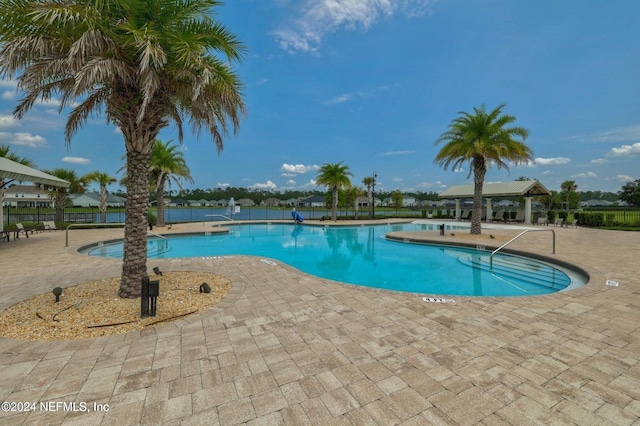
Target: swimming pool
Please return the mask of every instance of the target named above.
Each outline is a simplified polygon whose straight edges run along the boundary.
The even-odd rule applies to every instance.
[[[168,248],[164,240],[154,239],[148,242],[148,255],[150,259],[195,257],[200,258],[239,255],[249,255],[278,260],[309,274],[346,283],[406,292],[447,295],[498,296],[515,296],[549,294],[564,289],[580,280],[568,271],[537,260],[499,253],[494,258],[494,267],[491,272],[488,267],[490,252],[464,248],[395,242],[382,238],[389,232],[408,230],[435,230],[437,225],[406,224],[351,227],[323,227],[288,224],[247,224],[230,226],[228,234],[168,236]],[[89,248],[83,251],[92,256],[122,257],[122,241]],[[454,225],[447,225],[447,229],[463,229]]]

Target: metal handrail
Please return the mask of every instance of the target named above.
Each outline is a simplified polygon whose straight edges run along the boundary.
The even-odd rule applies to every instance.
[[[234,219],[224,215],[220,214],[211,214],[207,215],[203,215],[203,218],[206,217],[222,217],[230,221],[234,221]],[[203,226],[205,226],[205,221],[203,220]]]
[[[125,226],[125,223],[103,223],[97,224],[93,223],[89,224],[85,223],[74,223],[69,225],[68,225],[65,230],[65,247],[69,247],[68,240],[69,242],[68,234],[69,228],[74,227],[98,227],[107,226],[111,227],[118,226]]]
[[[523,235],[528,232],[537,232],[548,231],[552,232],[553,236],[552,243],[552,254],[555,254],[555,249],[556,245],[555,241],[555,231],[552,229],[527,229],[522,232],[504,244],[493,251],[490,256],[490,271],[493,267],[493,256],[499,251]]]
[[[168,240],[167,238],[163,236],[150,231],[147,231],[148,236],[149,235],[152,235],[159,238],[164,240],[165,242],[165,249],[169,248],[168,247]]]

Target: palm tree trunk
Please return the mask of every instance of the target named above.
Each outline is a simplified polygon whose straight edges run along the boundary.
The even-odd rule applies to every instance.
[[[55,222],[59,223],[63,223],[64,221],[64,209],[66,202],[66,197],[65,195],[58,192],[55,197],[54,201],[55,209]]]
[[[148,219],[147,214],[148,210],[149,178],[148,168],[149,168],[150,153],[127,152],[127,196],[125,206],[125,225],[124,248],[123,267],[119,293],[121,297],[132,298],[140,297],[141,291],[141,280],[147,273],[147,236]]]
[[[100,205],[99,207],[101,215],[101,223],[106,223],[106,216],[107,198],[106,185],[101,185],[101,190]]]
[[[338,188],[339,187],[335,186],[332,191],[332,197],[333,195],[332,204],[332,219],[333,221],[337,221],[337,215],[338,195]]]
[[[164,194],[165,178],[164,174],[163,174],[156,190],[156,195],[157,217],[157,225],[155,226],[161,227],[165,227],[164,210]]]
[[[471,225],[470,234],[477,235],[481,234],[482,201],[482,195],[484,180],[486,172],[486,166],[483,161],[476,161],[474,163],[474,190],[473,207]]]

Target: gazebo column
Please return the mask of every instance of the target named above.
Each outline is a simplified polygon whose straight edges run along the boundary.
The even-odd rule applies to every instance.
[[[492,204],[492,198],[486,198],[486,222],[491,222],[493,217]]]
[[[460,219],[461,213],[460,202],[460,198],[456,198],[455,201],[456,205],[455,210],[456,208],[455,219],[457,221],[461,220]]]
[[[527,224],[531,224],[531,220],[532,202],[532,197],[528,196],[530,197],[524,197],[525,201],[524,219],[524,223]]]

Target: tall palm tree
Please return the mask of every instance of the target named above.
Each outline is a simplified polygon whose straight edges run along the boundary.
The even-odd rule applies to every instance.
[[[373,204],[373,190],[374,178],[372,177],[366,177],[362,180],[363,186],[364,184],[367,190],[368,200],[368,208],[369,218],[372,219],[373,217],[373,212],[372,208]]]
[[[64,209],[71,193],[84,193],[86,184],[86,179],[77,175],[75,171],[68,169],[58,168],[44,172],[69,182],[70,186],[66,188],[60,187],[49,187],[50,195],[54,202],[54,207],[56,211],[55,216],[55,221],[59,223],[64,222]]]
[[[85,182],[95,182],[99,184],[100,188],[100,201],[99,208],[101,215],[101,223],[106,223],[107,194],[107,185],[114,183],[118,180],[117,179],[105,172],[101,172],[97,170],[84,176]]]
[[[151,156],[150,167],[155,192],[156,190],[157,214],[158,218],[157,226],[161,227],[165,226],[164,215],[164,193],[165,185],[170,185],[172,179],[181,189],[180,179],[183,178],[189,182],[194,183],[183,154],[178,145],[169,145],[173,141],[164,142],[157,140],[154,145]]]
[[[474,113],[459,112],[460,116],[452,120],[449,126],[449,130],[442,134],[435,144],[446,142],[433,161],[446,169],[450,166],[455,170],[468,161],[471,166],[467,178],[474,173],[474,190],[473,209],[470,234],[481,234],[482,196],[483,185],[487,169],[492,163],[501,168],[509,169],[507,161],[516,165],[532,161],[533,152],[524,142],[528,135],[528,129],[516,126],[508,126],[517,119],[510,115],[502,114],[502,110],[506,105],[502,104],[490,112],[486,112],[484,104],[479,108],[474,108]]]
[[[125,240],[123,266],[119,292],[122,297],[140,297],[141,280],[147,273],[147,216],[149,188],[149,163],[153,145],[161,130],[173,123],[177,128],[179,141],[183,141],[183,126],[185,118],[196,135],[204,129],[210,134],[220,153],[223,148],[223,138],[230,130],[237,131],[245,110],[239,78],[232,68],[232,64],[239,61],[244,48],[234,35],[213,18],[213,10],[222,4],[216,0],[107,0],[98,2],[87,0],[0,0],[0,76],[18,79],[18,86],[25,94],[13,112],[16,118],[21,119],[38,100],[60,95],[60,112],[67,107],[72,108],[66,123],[65,138],[67,143],[92,114],[104,113],[108,122],[120,127],[126,148],[127,176],[127,199],[125,211]]]
[[[332,196],[332,219],[330,220],[337,221],[338,190],[341,188],[347,188],[351,186],[349,176],[352,176],[352,173],[348,171],[350,167],[342,165],[342,161],[338,163],[326,163],[319,169],[316,181],[317,184],[326,186],[331,190]]]

